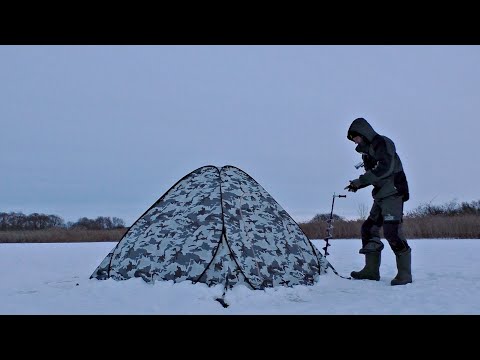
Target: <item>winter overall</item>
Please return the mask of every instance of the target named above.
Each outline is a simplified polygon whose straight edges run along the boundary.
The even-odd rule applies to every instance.
[[[369,216],[361,227],[362,247],[358,253],[365,255],[365,265],[362,270],[350,272],[353,279],[380,280],[381,251],[385,247],[380,239],[380,230],[383,226],[383,234],[395,255],[398,273],[392,281],[390,285],[403,285],[412,282],[411,267],[411,255],[412,251],[402,231],[403,219],[403,203],[409,199],[409,193],[408,184],[401,161],[396,151],[393,141],[386,137],[376,133],[368,122],[362,118],[357,118],[352,123],[347,134],[347,138],[353,141],[354,137],[361,136],[362,142],[354,149],[362,155],[365,171],[358,179],[352,180],[347,188],[354,192],[369,185],[373,185],[372,196],[374,200]]]

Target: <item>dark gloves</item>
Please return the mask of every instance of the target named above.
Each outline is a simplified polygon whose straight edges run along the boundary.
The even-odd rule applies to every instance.
[[[349,191],[351,192],[355,192],[359,189],[355,187],[354,187],[351,182],[349,185],[344,188],[344,189]]]
[[[361,187],[359,179],[354,179],[356,180],[351,180],[349,185],[344,188],[344,189],[349,191],[351,192],[355,192]]]

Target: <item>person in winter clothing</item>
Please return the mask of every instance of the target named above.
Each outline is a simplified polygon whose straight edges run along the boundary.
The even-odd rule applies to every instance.
[[[395,255],[398,273],[392,281],[390,285],[403,285],[412,282],[411,267],[411,249],[402,231],[403,219],[403,205],[409,198],[409,190],[407,181],[400,158],[397,153],[394,142],[387,137],[376,133],[370,124],[363,118],[357,118],[351,124],[348,130],[347,138],[356,144],[355,150],[361,153],[365,172],[356,179],[350,181],[350,183],[345,189],[353,192],[371,185],[373,186],[372,194],[373,204],[369,215],[361,228],[362,247],[358,252],[365,255],[365,266],[361,271],[351,271],[351,277],[355,279],[366,279],[379,281],[380,277],[381,250],[385,247],[380,239],[380,228],[383,227],[384,236]]]

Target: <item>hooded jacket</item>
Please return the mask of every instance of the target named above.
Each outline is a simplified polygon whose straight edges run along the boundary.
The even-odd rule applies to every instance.
[[[372,195],[374,199],[381,199],[393,195],[402,195],[404,201],[409,200],[409,193],[408,184],[400,158],[396,152],[395,145],[392,140],[385,136],[378,134],[364,118],[358,118],[353,121],[348,130],[347,138],[352,141],[354,137],[359,135],[363,138],[363,142],[357,145],[355,150],[362,154],[362,158],[364,162],[365,173],[359,176],[358,180],[361,188],[371,185],[373,185]]]

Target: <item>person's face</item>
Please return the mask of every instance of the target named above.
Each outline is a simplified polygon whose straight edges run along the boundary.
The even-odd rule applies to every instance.
[[[362,143],[363,140],[361,136],[355,136],[353,139],[353,140],[357,145]]]

